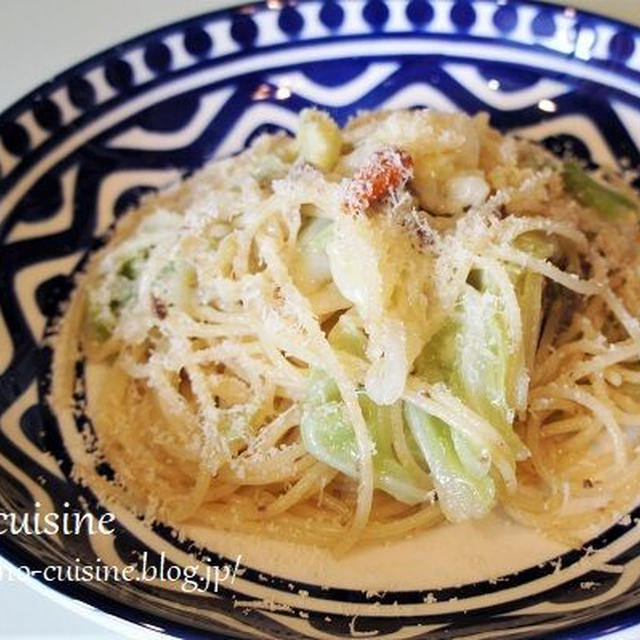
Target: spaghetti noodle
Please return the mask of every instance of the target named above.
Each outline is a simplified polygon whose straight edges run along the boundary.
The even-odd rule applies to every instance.
[[[78,475],[149,519],[272,535],[346,550],[359,540],[380,541],[448,521],[479,518],[500,504],[516,519],[575,545],[627,511],[637,502],[640,476],[640,265],[636,195],[617,177],[590,174],[573,161],[558,160],[535,145],[496,133],[483,115],[472,118],[427,110],[384,112],[358,116],[341,131],[327,114],[306,110],[296,138],[266,134],[239,156],[214,163],[176,188],[146,200],[93,260],[68,313],[64,335],[72,349],[108,370],[108,379],[90,409],[97,436],[96,465],[79,468]],[[97,474],[97,463],[107,460],[116,475],[112,482]]]

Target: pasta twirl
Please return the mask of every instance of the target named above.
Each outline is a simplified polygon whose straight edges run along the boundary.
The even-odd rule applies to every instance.
[[[616,176],[589,173],[573,160],[561,161],[533,144],[496,133],[482,114],[473,118],[426,110],[365,113],[340,130],[326,113],[303,111],[298,136],[265,135],[239,156],[215,162],[179,186],[146,200],[92,260],[68,314],[70,352],[80,349],[89,362],[108,368],[108,385],[90,391],[99,460],[108,460],[116,475],[110,484],[91,469],[81,470],[87,482],[99,485],[148,519],[275,535],[345,551],[358,541],[380,541],[439,524],[483,517],[499,504],[514,518],[573,544],[580,542],[636,503],[640,469],[638,425],[640,421],[640,265],[636,195]]]

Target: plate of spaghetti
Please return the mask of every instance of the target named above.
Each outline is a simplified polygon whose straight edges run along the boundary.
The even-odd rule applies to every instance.
[[[140,37],[66,71],[0,116],[1,362],[0,507],[11,535],[0,535],[0,551],[8,561],[68,596],[152,631],[181,637],[322,638],[363,635],[396,638],[588,638],[637,623],[640,545],[640,196],[638,192],[640,93],[634,28],[586,14],[530,3],[311,0],[298,3],[266,3],[205,15]],[[57,522],[76,522],[73,533],[52,527]]]

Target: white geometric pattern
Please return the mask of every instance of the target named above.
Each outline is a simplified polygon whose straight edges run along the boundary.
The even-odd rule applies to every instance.
[[[26,411],[39,407],[36,381],[46,386],[41,340],[58,286],[71,274],[93,239],[106,232],[114,220],[116,207],[140,187],[161,187],[177,179],[182,172],[198,165],[207,154],[228,155],[241,150],[256,131],[265,126],[294,130],[297,110],[311,103],[333,110],[343,121],[366,104],[367,108],[427,105],[446,110],[486,109],[497,125],[534,139],[569,136],[581,139],[594,161],[614,167],[625,158],[639,166],[640,126],[640,38],[621,34],[618,25],[596,20],[584,25],[577,14],[552,12],[550,32],[547,7],[535,4],[405,0],[351,0],[341,3],[343,23],[331,27],[319,12],[336,3],[311,0],[295,8],[284,2],[238,16],[214,15],[143,38],[88,63],[46,90],[60,112],[61,127],[55,132],[38,123],[33,99],[28,100],[0,118],[0,125],[21,125],[0,135],[0,284],[4,297],[0,297],[0,472],[0,504],[6,503],[2,481],[7,474],[33,498],[54,501],[67,492],[76,499],[82,490],[66,480],[49,455],[44,455],[19,424]],[[508,576],[498,584],[425,594],[414,593],[376,594],[366,599],[360,592],[336,593],[308,585],[310,596],[302,598],[274,575],[261,580],[249,571],[225,598],[210,596],[182,602],[174,593],[105,588],[104,608],[135,594],[151,612],[170,620],[249,635],[254,631],[283,638],[289,631],[312,638],[368,634],[375,623],[386,637],[450,637],[461,632],[470,638],[522,637],[530,631],[552,634],[568,624],[588,620],[601,612],[632,606],[640,576],[640,560],[619,560],[621,553],[640,544],[640,529],[631,527],[601,541],[603,549],[578,561],[573,556],[541,569],[534,577]],[[189,558],[184,547],[161,532],[144,529],[130,516],[121,513],[124,531],[103,550],[116,559],[133,543],[152,549],[167,548],[177,564]],[[12,219],[44,174],[59,182],[62,204],[39,220]],[[145,125],[144,113],[192,92],[200,102],[186,123],[156,131]],[[524,69],[525,80],[514,90],[503,90],[500,78],[485,79],[487,61],[493,68]],[[93,92],[92,105],[77,105],[65,85],[73,75],[83,78]],[[60,435],[52,425],[53,449],[65,465],[70,453],[55,438],[78,439],[79,424],[70,419]],[[169,48],[170,70],[159,73],[147,59],[147,45],[162,43]],[[558,599],[558,592],[577,581],[591,584],[591,571],[598,571],[609,586],[599,591],[571,587],[572,601]],[[193,27],[212,40],[211,50],[189,53],[187,30]],[[131,80],[110,80],[104,69],[116,58],[128,62]],[[39,548],[37,541],[27,540],[20,549],[64,559],[66,549]],[[429,7],[434,16],[428,24],[412,24],[408,7]],[[513,10],[516,19],[512,32],[499,28],[498,13]],[[262,85],[272,88],[264,100],[252,99],[252,90]],[[282,605],[280,610],[258,611],[271,597]],[[624,51],[611,60],[613,38]],[[57,490],[41,488],[38,480],[44,476]],[[27,135],[29,152],[21,148],[20,130]],[[17,341],[21,357],[14,357],[11,340]],[[327,64],[338,76],[327,83]],[[604,95],[594,108],[596,88]],[[535,33],[537,21],[548,34]],[[340,74],[351,66],[360,72]]]

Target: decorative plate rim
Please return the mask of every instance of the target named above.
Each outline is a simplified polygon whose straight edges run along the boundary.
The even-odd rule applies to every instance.
[[[109,46],[65,69],[12,103],[0,113],[0,125],[14,120],[41,99],[52,94],[68,79],[104,62],[115,55],[156,38],[162,37],[208,20],[227,18],[249,11],[279,10],[284,6],[294,6],[306,4],[312,0],[292,0],[274,8],[269,6],[269,0],[261,0],[205,12],[166,24]],[[168,633],[176,637],[226,639],[220,635],[203,631],[184,623],[175,622],[103,594],[79,583],[56,580],[45,581],[41,571],[47,564],[0,536],[0,556],[15,567],[26,567],[40,573],[31,578],[54,593],[58,593],[72,599],[78,599],[96,608],[99,614],[104,613],[113,615],[146,631],[146,625],[161,627]],[[626,609],[552,633],[557,640],[584,639],[603,637],[615,631],[630,628],[640,623],[640,603]],[[569,9],[573,12],[571,16],[578,23],[582,20],[589,24],[603,24],[622,29],[636,37],[640,37],[640,27],[621,20],[578,9],[537,0],[515,0],[510,6],[528,6],[552,11],[559,14]],[[633,75],[637,79],[640,70],[629,68],[624,62],[608,57],[600,60],[617,66],[615,72]],[[549,637],[546,631],[532,632],[531,639]],[[496,4],[490,0],[469,0],[468,4]],[[334,36],[330,35],[313,41],[333,40]],[[373,30],[369,37],[387,35]],[[462,33],[462,38],[467,40],[473,37]],[[7,175],[0,175],[0,182],[6,179]],[[0,220],[0,231],[4,226],[4,220]],[[242,56],[246,50],[242,50],[237,54]],[[211,60],[218,59],[214,52]],[[530,45],[524,45],[524,49],[531,49]]]
[[[151,37],[158,36],[206,19],[230,16],[250,10],[279,10],[269,7],[269,0],[249,0],[239,4],[201,13],[165,24],[110,45],[64,69],[8,105],[0,113],[0,121],[6,121],[23,107],[33,103],[34,99],[51,92],[59,82],[83,69],[108,57],[119,49],[133,46]],[[569,4],[558,4],[544,0],[511,0],[503,5],[527,5],[559,12],[571,10],[577,18],[583,17],[589,20],[623,28],[640,36],[640,25],[635,25],[618,18],[607,16],[588,10],[575,8]],[[293,6],[307,4],[314,0],[283,0],[283,6]],[[498,0],[468,0],[470,4],[479,3],[496,4]],[[396,0],[385,0],[385,2],[393,2]],[[225,3],[229,0],[221,0]]]

